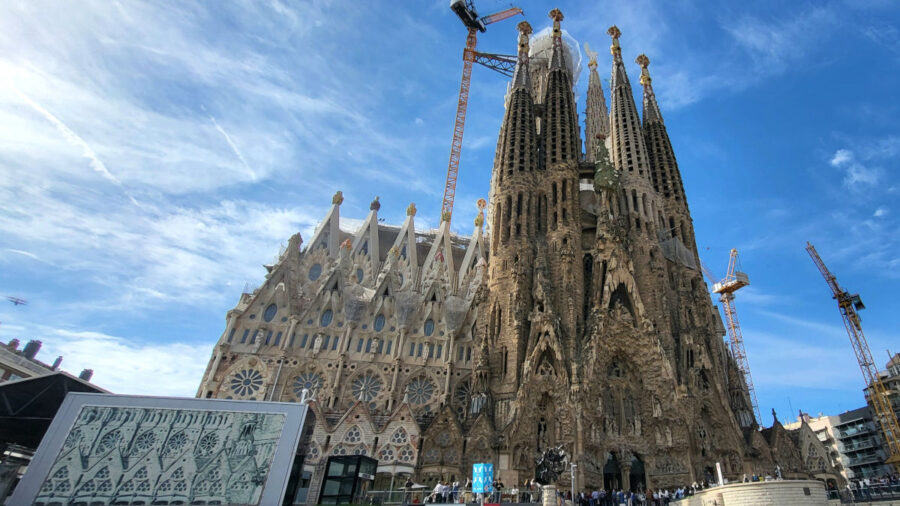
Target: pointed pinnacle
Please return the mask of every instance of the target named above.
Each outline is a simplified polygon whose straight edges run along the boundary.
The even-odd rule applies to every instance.
[[[646,87],[650,86],[652,80],[649,74],[648,68],[650,61],[648,57],[644,54],[640,54],[636,59],[635,62],[641,66],[641,71],[640,84]]]
[[[618,40],[621,35],[621,31],[619,30],[617,26],[613,25],[613,26],[609,28],[607,32],[612,38],[612,44],[610,47],[610,51],[613,56],[617,56],[620,55],[621,51]]]
[[[558,8],[555,8],[549,12],[549,17],[553,19],[553,36],[557,37],[561,36],[560,22],[562,21],[564,17],[562,13]]]

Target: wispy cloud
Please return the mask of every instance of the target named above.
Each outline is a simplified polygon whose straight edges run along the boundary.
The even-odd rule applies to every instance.
[[[35,260],[42,261],[39,257],[33,253],[27,251],[15,249],[8,248],[4,248],[3,250],[14,254],[28,257]]]
[[[210,119],[215,127],[223,136],[233,152],[247,170],[250,176],[252,181],[256,181],[257,178],[255,172],[250,167],[240,150],[235,144],[227,132],[219,124],[214,117],[210,116]]]
[[[835,152],[829,163],[834,167],[839,168],[845,171],[844,184],[849,187],[861,184],[869,186],[878,183],[881,176],[881,170],[876,167],[869,167],[857,160],[853,152],[848,149],[840,149]]]
[[[91,168],[110,182],[119,187],[123,186],[121,181],[113,175],[86,141],[68,127],[58,118],[42,106],[33,100],[19,89],[12,83],[10,86],[14,93],[33,109],[56,127],[68,143],[77,148],[81,149],[83,156],[88,159]],[[133,204],[140,207],[140,205],[131,194],[125,193]]]

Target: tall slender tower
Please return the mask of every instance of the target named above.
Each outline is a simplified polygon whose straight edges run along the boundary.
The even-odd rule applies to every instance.
[[[697,257],[696,246],[692,223],[677,162],[653,88],[648,68],[650,61],[646,55],[640,54],[635,61],[641,66],[641,75],[640,82],[643,88],[643,133],[649,156],[651,182],[656,193],[663,198],[664,238],[676,237],[693,252],[693,256]]]
[[[528,44],[531,27],[526,21],[518,24],[519,33],[518,59],[499,137],[490,190],[492,203],[491,250],[498,261],[491,263],[488,282],[489,295],[480,320],[488,346],[481,348],[490,352],[492,395],[500,399],[513,395],[519,380],[520,366],[524,359],[527,341],[527,310],[530,305],[531,271],[525,267],[533,264],[535,252],[532,239],[535,233],[544,233],[537,215],[539,196],[536,191],[538,173],[543,164],[538,155],[539,149],[535,110],[529,67]]]
[[[601,135],[605,138],[609,136],[609,112],[606,105],[606,101],[597,69],[598,64],[597,59],[598,54],[590,50],[589,46],[585,43],[585,51],[588,55],[589,79],[587,93],[587,101],[585,113],[585,159],[589,162],[596,162],[595,155],[598,140],[597,135]]]

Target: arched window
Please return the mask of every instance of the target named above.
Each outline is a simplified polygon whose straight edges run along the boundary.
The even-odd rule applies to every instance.
[[[308,274],[309,280],[313,281],[317,280],[320,276],[322,271],[322,264],[314,264],[310,269]]]
[[[378,314],[380,315],[377,315],[374,321],[373,327],[376,332],[380,332],[384,328],[385,322],[385,316],[382,314]]]
[[[433,334],[434,330],[434,322],[432,319],[428,319],[425,321],[424,328],[424,333],[426,336],[430,336]]]
[[[333,318],[333,312],[330,308],[322,314],[320,323],[322,327],[327,327],[331,322]]]

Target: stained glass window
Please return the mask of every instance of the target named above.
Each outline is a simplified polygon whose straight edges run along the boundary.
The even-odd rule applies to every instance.
[[[352,385],[352,392],[354,399],[361,400],[365,402],[372,401],[379,393],[382,386],[381,379],[371,373],[367,373],[355,379]]]
[[[359,268],[358,268],[356,272],[357,281],[360,283],[362,282],[364,277],[364,273],[363,269]]]
[[[402,444],[407,443],[409,439],[407,431],[404,428],[400,427],[392,434],[391,438],[391,442],[395,444]]]
[[[374,321],[373,327],[375,331],[379,332],[384,328],[385,320],[385,316],[381,314],[377,315]]]
[[[315,264],[310,268],[308,276],[310,280],[315,281],[320,277],[322,270],[322,266],[319,264]]]
[[[320,323],[322,327],[327,327],[331,322],[333,318],[333,312],[330,308],[322,314]]]
[[[344,441],[348,443],[357,443],[361,441],[361,431],[358,426],[354,426],[345,434]]]
[[[420,377],[410,381],[407,387],[407,393],[409,401],[414,404],[419,405],[427,403],[432,397],[434,390],[434,385],[429,378]]]
[[[293,386],[293,391],[297,398],[301,397],[303,389],[307,389],[312,393],[314,393],[322,386],[323,382],[322,378],[318,373],[312,372],[307,372],[299,375],[294,379]]]
[[[424,328],[424,333],[426,336],[430,336],[433,334],[434,330],[434,321],[431,319],[429,319],[425,321]]]
[[[276,315],[277,311],[277,307],[274,303],[267,306],[264,313],[264,321],[268,322],[272,321]]]
[[[232,378],[230,382],[230,389],[236,394],[240,396],[247,396],[254,395],[261,387],[263,383],[263,377],[261,373],[254,369],[245,369],[236,373]]]

